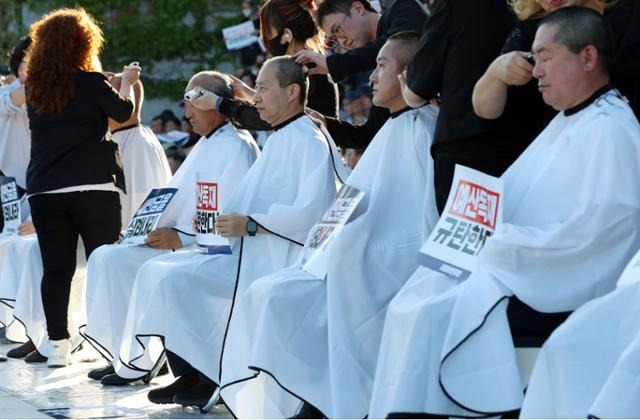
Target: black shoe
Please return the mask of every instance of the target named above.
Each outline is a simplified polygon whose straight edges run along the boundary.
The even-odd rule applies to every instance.
[[[206,384],[198,383],[198,384],[184,391],[175,394],[173,398],[173,402],[184,406],[194,406],[202,409],[209,401],[217,387],[215,384]]]
[[[91,370],[88,374],[88,378],[99,381],[106,376],[112,374],[116,373],[115,372],[113,365],[108,365],[108,366]]]
[[[289,418],[294,419],[326,419],[327,417],[321,412],[312,405],[305,402],[298,413],[294,416]]]
[[[168,364],[169,363],[165,362],[158,372],[156,376],[160,376],[167,375],[169,372]]]
[[[43,363],[48,361],[48,358],[39,353],[36,349],[34,351],[30,353],[26,356],[25,361],[27,363]]]
[[[180,377],[170,385],[152,390],[147,394],[149,401],[156,404],[173,404],[173,399],[176,394],[191,388],[198,384],[199,380],[197,374],[188,374]]]
[[[120,377],[117,373],[113,373],[105,376],[100,380],[101,384],[105,386],[122,386],[134,383],[141,380],[143,378],[132,378],[134,379]]]
[[[8,352],[6,356],[10,358],[14,358],[19,359],[24,358],[32,352],[36,350],[35,346],[31,340],[19,346],[12,349]]]
[[[0,356],[0,362],[6,362],[7,360],[7,358],[3,356]]]

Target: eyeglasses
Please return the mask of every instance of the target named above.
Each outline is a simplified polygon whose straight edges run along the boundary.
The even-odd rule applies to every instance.
[[[338,38],[344,38],[345,36],[344,30],[343,30],[342,26],[345,21],[349,16],[350,18],[350,14],[345,14],[343,18],[340,22],[339,24],[332,26],[331,31],[331,36],[328,38],[331,44],[335,46],[338,42]]]

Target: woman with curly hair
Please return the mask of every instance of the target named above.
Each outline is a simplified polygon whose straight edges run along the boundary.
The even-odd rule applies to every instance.
[[[51,367],[64,367],[69,363],[70,346],[67,318],[70,286],[76,267],[76,250],[79,235],[83,239],[87,259],[96,247],[117,241],[121,226],[120,205],[118,189],[125,191],[124,178],[118,148],[108,135],[108,117],[122,123],[130,118],[134,110],[134,95],[132,86],[139,80],[140,67],[125,67],[120,94],[113,89],[101,71],[99,56],[104,40],[101,30],[92,17],[82,9],[60,9],[46,15],[31,26],[30,33],[33,43],[27,53],[26,101],[32,140],[31,159],[27,172],[27,191],[42,257],[44,272],[41,285],[44,310],[51,347],[48,363]]]

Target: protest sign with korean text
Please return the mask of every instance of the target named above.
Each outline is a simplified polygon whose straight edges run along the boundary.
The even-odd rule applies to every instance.
[[[464,280],[469,277],[474,266],[475,257],[481,252],[487,239],[495,232],[496,226],[502,223],[502,207],[503,183],[500,179],[460,165],[456,165],[453,183],[444,211],[435,227],[427,240],[420,250],[422,265],[443,273],[458,280]]]
[[[14,177],[1,176],[0,179],[0,201],[2,206],[2,210],[4,218],[4,228],[1,234],[17,234],[19,226],[21,222],[21,210],[17,184]]]
[[[353,214],[356,208],[364,196],[364,192],[345,184],[344,184],[338,193],[335,199],[329,208],[324,214],[320,222],[313,227],[310,241],[305,247],[304,263],[303,269],[308,272],[319,278],[323,278],[327,272],[328,254],[326,251],[328,247],[333,240],[340,232]]]
[[[140,207],[132,218],[126,230],[123,243],[139,244],[143,244],[149,233],[157,228],[161,216],[177,192],[178,188],[162,188],[160,189],[152,189]]]
[[[229,241],[218,234],[215,228],[215,221],[222,212],[220,199],[222,194],[221,188],[221,184],[217,182],[209,182],[202,180],[199,176],[196,185],[196,243],[201,252],[205,254],[230,254],[232,253]]]

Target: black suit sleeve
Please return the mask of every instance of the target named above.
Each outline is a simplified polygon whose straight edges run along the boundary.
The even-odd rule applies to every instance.
[[[408,68],[407,77],[407,84],[411,91],[426,100],[434,99],[441,89],[449,39],[449,30],[451,26],[450,17],[450,6],[448,0],[437,0],[432,14],[425,26],[425,30],[423,34],[417,51]]]
[[[267,131],[272,129],[272,126],[267,122],[260,118],[258,110],[250,103],[238,100],[223,98],[220,104],[219,112],[231,119],[237,127],[244,129],[256,131]]]
[[[367,122],[363,125],[358,126],[335,118],[326,117],[326,125],[329,132],[337,145],[345,148],[362,149],[364,150],[389,117],[389,111],[383,108],[372,106],[369,112]]]
[[[91,83],[95,86],[96,96],[98,105],[106,115],[120,123],[122,123],[130,119],[134,110],[134,105],[131,99],[125,98],[118,93],[110,84],[105,76],[96,74],[95,79],[91,79]]]
[[[407,31],[414,31],[421,32],[426,19],[426,15],[424,11],[418,4],[416,0],[397,0],[390,9],[387,15],[382,17],[380,24],[377,38],[361,47],[352,49],[342,54],[334,54],[327,57],[327,65],[331,76],[334,81],[339,81],[349,75],[375,68],[377,55],[388,37],[398,32]]]

